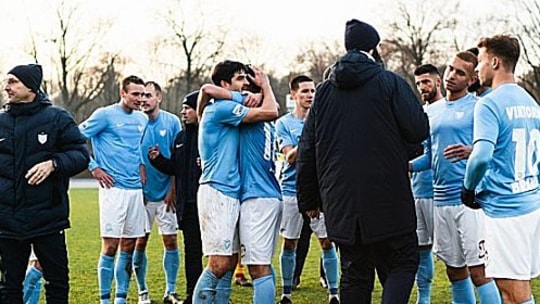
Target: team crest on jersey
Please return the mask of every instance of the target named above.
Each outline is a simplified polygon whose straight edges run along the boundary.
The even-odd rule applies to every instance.
[[[162,129],[158,131],[160,132],[159,133],[161,137],[164,137],[166,134],[166,129]]]
[[[234,115],[238,116],[242,115],[243,111],[243,106],[239,104],[235,106],[232,112]]]
[[[139,125],[137,128],[139,132],[142,132],[144,128],[142,127],[144,126]]]
[[[458,111],[453,115],[455,115],[455,119],[459,120],[463,118],[465,113],[463,112],[465,111]]]
[[[39,133],[37,137],[39,143],[43,145],[44,144],[46,143],[48,139],[48,135],[44,132],[43,131]]]

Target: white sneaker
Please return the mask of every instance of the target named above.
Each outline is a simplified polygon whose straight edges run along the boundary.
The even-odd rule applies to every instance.
[[[163,301],[164,304],[182,304],[183,302],[179,296],[175,293],[169,293],[164,296]]]
[[[151,302],[148,291],[144,291],[140,293],[139,294],[139,299],[138,304],[151,304]]]

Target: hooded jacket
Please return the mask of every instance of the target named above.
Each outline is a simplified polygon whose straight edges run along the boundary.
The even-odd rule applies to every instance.
[[[297,184],[299,211],[306,211],[318,208],[324,210],[328,237],[336,242],[350,245],[371,243],[390,237],[415,231],[416,227],[415,209],[408,176],[409,146],[421,143],[429,134],[428,120],[417,98],[407,83],[399,76],[386,70],[363,52],[351,51],[337,61],[329,79],[320,85],[305,123],[299,146],[297,162]]]
[[[69,218],[69,201],[67,193],[70,177],[86,169],[89,162],[89,155],[85,140],[73,119],[67,111],[53,106],[44,93],[39,91],[34,101],[29,103],[18,103],[8,104],[5,111],[0,113],[0,238],[7,238],[24,240],[57,232],[70,227]],[[38,163],[53,159],[58,167],[39,185],[29,185],[28,180],[25,176],[28,170]]]

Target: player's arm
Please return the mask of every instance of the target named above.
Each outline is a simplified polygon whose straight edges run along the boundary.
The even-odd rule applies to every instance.
[[[480,140],[475,142],[473,146],[472,152],[467,163],[466,167],[464,183],[464,187],[468,190],[474,190],[480,181],[483,177],[488,168],[488,166],[491,161],[493,157],[493,153],[495,148],[493,143],[489,141],[484,140]]]
[[[416,158],[412,160],[408,163],[408,168],[409,172],[417,172],[426,170],[431,168],[432,151],[431,146],[432,146],[430,137],[429,136],[427,140],[423,142],[424,149],[424,153]]]
[[[262,103],[260,107],[249,108],[247,115],[243,118],[242,123],[250,123],[262,121],[270,121],[278,118],[279,114],[279,107],[274,94],[267,75],[260,69],[254,66],[251,66],[255,74],[255,78],[250,75],[247,76],[250,77],[250,81],[253,81],[256,85],[260,87],[263,95]]]
[[[197,105],[197,114],[200,121],[204,109],[211,99],[219,99],[232,100],[233,98],[231,91],[225,89],[221,87],[211,84],[204,84],[200,89],[198,96]]]

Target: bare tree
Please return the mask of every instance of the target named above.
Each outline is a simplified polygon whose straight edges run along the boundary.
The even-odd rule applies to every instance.
[[[532,0],[520,0],[517,4],[517,11],[519,15],[517,19],[519,21],[518,36],[522,44],[522,53],[527,65],[527,70],[520,78],[521,83],[540,103],[540,46],[538,42],[540,41],[540,2]]]
[[[323,74],[327,67],[333,64],[343,53],[342,47],[338,41],[334,41],[332,42],[313,42],[305,47],[297,54],[293,63],[292,62],[291,74],[305,74],[310,76],[317,83],[323,80]]]
[[[225,45],[227,33],[222,27],[208,26],[205,20],[212,20],[206,17],[201,7],[197,13],[192,10],[184,9],[182,0],[173,0],[164,19],[169,32],[156,47],[157,54],[163,54],[167,53],[174,56],[163,56],[163,58],[175,58],[172,62],[160,62],[159,65],[173,71],[173,76],[169,78],[166,88],[166,100],[177,101],[181,100],[186,93],[199,88],[201,84],[207,80],[212,67],[222,53]],[[165,105],[165,108],[173,112],[179,112],[181,104],[176,102]],[[197,16],[196,21],[187,19],[185,13],[189,11],[189,17]],[[161,55],[155,56],[159,59]],[[212,31],[209,29],[217,29]]]
[[[446,60],[448,51],[452,44],[451,31],[456,28],[457,20],[451,15],[443,15],[439,13],[446,10],[446,6],[453,11],[458,11],[458,3],[445,2],[444,7],[439,7],[418,2],[413,8],[411,3],[406,4],[399,0],[398,5],[397,19],[389,24],[389,38],[383,41],[382,46],[382,56],[385,60],[388,68],[403,76],[411,85],[414,85],[414,78],[412,72],[416,66],[426,63],[431,63],[438,66]]]

